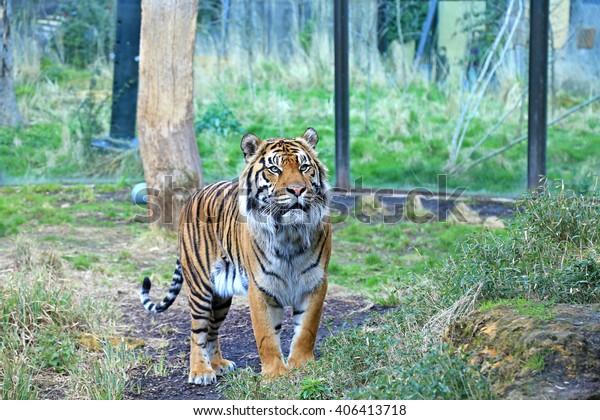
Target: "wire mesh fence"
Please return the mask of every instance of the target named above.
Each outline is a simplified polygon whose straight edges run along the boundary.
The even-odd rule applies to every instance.
[[[350,161],[352,182],[363,187],[408,189],[416,187],[434,188],[443,174],[449,188],[466,188],[474,193],[517,194],[525,190],[529,54],[529,0],[444,1],[400,0],[349,0],[350,113]],[[238,144],[244,132],[253,132],[262,138],[299,136],[310,125],[320,133],[319,153],[334,174],[334,54],[332,1],[321,0],[212,0],[199,3],[195,77],[195,124],[205,181],[236,177],[245,163]],[[1,183],[115,179],[138,180],[144,178],[136,149],[116,151],[93,147],[93,140],[109,133],[115,41],[116,1],[68,1],[38,2],[13,0],[16,90],[27,125],[19,129],[0,129]],[[593,183],[600,166],[600,105],[596,101],[600,92],[600,0],[551,0],[550,4],[548,122],[548,178],[562,179],[581,190]]]

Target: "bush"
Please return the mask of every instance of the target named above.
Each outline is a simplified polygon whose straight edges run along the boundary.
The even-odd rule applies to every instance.
[[[204,131],[210,131],[224,137],[234,134],[241,134],[242,128],[239,122],[233,113],[220,98],[218,102],[210,104],[200,119],[196,124],[196,133],[198,134]]]
[[[472,238],[464,243],[458,257],[450,260],[443,270],[432,274],[434,282],[444,285],[441,296],[445,304],[449,304],[478,285],[482,285],[480,300],[492,300],[520,298],[561,303],[600,303],[600,277],[599,273],[600,241],[600,202],[597,188],[583,194],[577,194],[567,191],[562,184],[548,187],[540,193],[528,195],[518,205],[519,210],[506,232],[490,232],[484,235]],[[451,282],[441,281],[444,279],[457,279]]]
[[[70,0],[60,8],[65,20],[60,30],[64,52],[64,62],[78,68],[84,68],[100,57],[106,58],[113,48],[113,39],[115,15],[114,2],[110,0]]]

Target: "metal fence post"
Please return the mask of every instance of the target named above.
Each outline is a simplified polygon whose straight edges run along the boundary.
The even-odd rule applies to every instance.
[[[334,33],[335,67],[335,136],[336,142],[335,165],[335,187],[343,189],[350,190],[350,182],[349,145],[349,96],[348,23],[348,0],[335,0],[334,5]]]
[[[138,62],[140,39],[141,17],[141,0],[119,0],[117,7],[117,17],[114,65],[112,106],[110,129],[110,135],[111,139],[130,140],[135,138],[136,115],[138,84]]]
[[[529,68],[528,145],[528,188],[533,191],[540,186],[546,174],[547,134],[547,106],[548,58],[549,0],[530,0],[530,35]]]

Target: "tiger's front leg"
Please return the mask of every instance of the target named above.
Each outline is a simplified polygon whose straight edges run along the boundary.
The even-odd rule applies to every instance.
[[[322,282],[314,292],[306,298],[302,305],[294,309],[294,322],[295,326],[288,363],[288,368],[291,369],[301,367],[308,362],[314,360],[314,348],[317,337],[317,333],[321,318],[323,305],[327,289],[327,277],[325,277]]]
[[[280,345],[279,337],[277,333],[281,326],[281,317],[283,310],[282,308],[276,308],[273,304],[269,305],[270,297],[260,290],[253,278],[249,283],[248,294],[251,318],[258,351],[261,360],[262,368],[262,373],[270,377],[274,377],[282,375],[286,373],[286,367],[284,363]]]

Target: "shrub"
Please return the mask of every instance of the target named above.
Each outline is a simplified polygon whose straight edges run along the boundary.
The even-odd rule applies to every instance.
[[[526,196],[518,205],[519,210],[506,232],[490,232],[484,235],[473,237],[464,243],[458,257],[450,260],[443,270],[432,274],[434,282],[443,286],[441,297],[447,305],[480,283],[482,286],[480,298],[484,300],[513,299],[521,297],[526,299],[552,301],[558,303],[587,303],[600,302],[599,256],[600,252],[600,201],[597,188],[583,194],[566,191],[562,184],[548,187],[542,192]],[[456,279],[449,282],[442,279]]]

